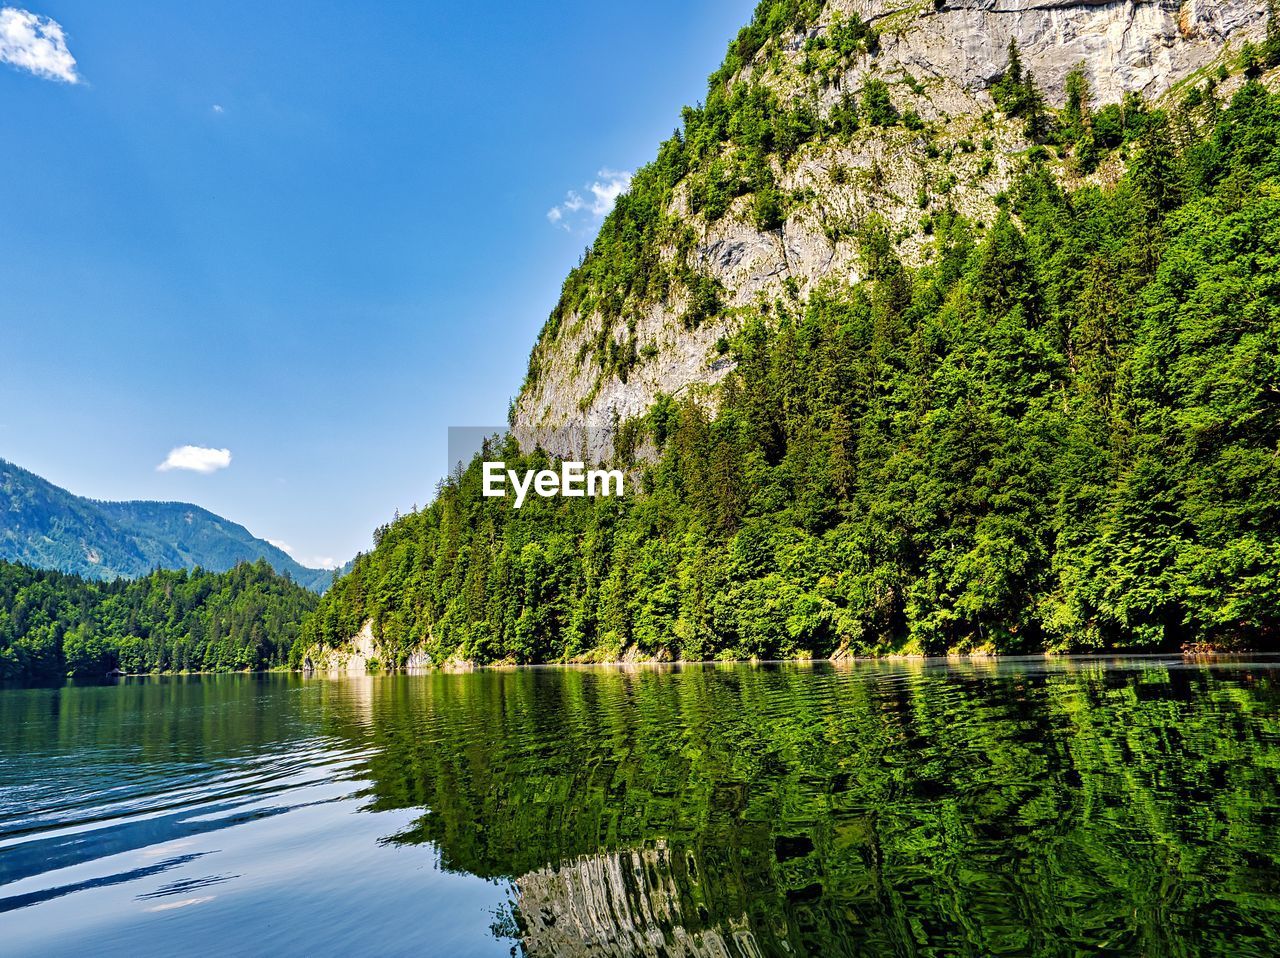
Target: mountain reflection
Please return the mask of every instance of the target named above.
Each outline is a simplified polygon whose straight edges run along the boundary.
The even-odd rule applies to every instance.
[[[1276,675],[1272,663],[1187,666],[1176,660],[1022,662],[951,667],[925,664],[786,667],[696,667],[637,670],[544,669],[379,679],[365,719],[371,740],[369,809],[421,808],[422,816],[388,842],[438,845],[443,867],[510,883],[520,946],[533,955],[999,954],[1095,952],[1267,954],[1280,933],[1280,842],[1276,828],[1280,730]]]
[[[662,955],[719,958],[732,955],[749,958],[763,953],[750,928],[745,913],[720,925],[709,925],[706,911],[685,915],[689,899],[680,891],[700,883],[695,861],[683,859],[660,841],[654,848],[587,857],[554,868],[550,867],[523,876],[516,881],[523,944],[530,955]]]

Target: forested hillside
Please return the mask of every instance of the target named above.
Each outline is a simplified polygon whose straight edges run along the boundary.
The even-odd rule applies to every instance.
[[[226,572],[157,571],[136,580],[97,581],[0,561],[0,680],[51,680],[67,675],[98,677],[116,670],[132,673],[160,671],[225,671],[268,668],[285,664],[304,617],[316,606],[316,594],[275,573],[265,560],[242,564]]]
[[[106,502],[75,495],[22,468],[0,459],[0,559],[101,579],[144,575],[156,567],[226,571],[241,563],[265,559],[277,571],[318,592],[329,586],[333,571],[305,567],[270,542],[253,536],[245,527],[189,503],[140,501]]]
[[[1064,108],[1051,110],[1013,55],[996,97],[1006,117],[1026,123],[1031,140],[991,222],[967,217],[938,192],[919,211],[928,248],[913,267],[898,254],[899,233],[871,216],[857,228],[859,277],[830,279],[806,295],[782,295],[739,313],[740,329],[718,347],[734,363],[712,403],[663,397],[645,414],[621,425],[615,449],[644,489],[623,499],[531,499],[517,512],[507,500],[481,499],[478,461],[445,484],[434,504],[379,531],[377,547],[324,597],[303,641],[340,645],[370,620],[390,660],[420,647],[438,659],[541,661],[635,653],[674,658],[1169,648],[1192,645],[1271,647],[1280,637],[1280,103],[1258,78],[1280,59],[1280,28],[1267,43],[1188,83],[1158,109],[1136,97],[1096,109],[1079,77]],[[624,202],[603,229],[591,269],[645,268],[626,257],[645,213]],[[488,455],[530,468],[546,459],[508,442]],[[1116,170],[1111,178],[1067,176],[1072,166]],[[879,101],[868,95],[856,106],[870,123]]]

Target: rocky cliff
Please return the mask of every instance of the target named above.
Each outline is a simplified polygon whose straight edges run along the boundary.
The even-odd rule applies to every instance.
[[[1062,104],[1071,72],[1084,77],[1093,106],[1122,102],[1128,93],[1154,101],[1191,84],[1266,30],[1267,0],[930,0],[907,4],[873,0],[832,0],[826,3],[762,4],[754,24],[739,37],[709,91],[708,104],[730,100],[739,89],[765,90],[781,104],[829,131],[852,103],[863,115],[845,135],[811,135],[795,150],[767,147],[767,167],[730,186],[727,208],[710,210],[702,194],[742,153],[731,131],[714,150],[693,147],[701,133],[686,112],[684,134],[665,146],[656,167],[677,148],[684,158],[670,188],[659,192],[661,208],[646,215],[661,226],[648,229],[633,207],[613,212],[601,235],[627,249],[626,268],[614,266],[597,245],[566,284],[565,295],[533,350],[528,377],[513,408],[512,429],[526,448],[538,443],[563,455],[607,456],[620,423],[644,413],[660,394],[713,398],[708,388],[733,368],[726,345],[748,310],[800,303],[824,280],[855,282],[862,278],[858,234],[872,218],[884,225],[901,259],[916,264],[925,255],[932,214],[945,206],[981,225],[992,222],[1025,153],[1035,145],[1024,124],[996,109],[991,89],[1008,68],[1011,43],[1050,107]],[[1061,151],[1051,157],[1063,179],[1113,179],[1123,164],[1123,152],[1084,172]],[[868,116],[869,95],[887,97],[890,123]],[[635,260],[646,266],[645,281],[637,284],[629,265]]]

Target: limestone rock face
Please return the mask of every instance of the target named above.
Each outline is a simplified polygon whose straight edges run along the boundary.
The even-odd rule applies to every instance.
[[[901,33],[890,33],[885,52],[900,64],[944,79],[971,93],[980,93],[1003,73],[1009,39],[1017,42],[1028,65],[1052,100],[1062,97],[1065,74],[1082,63],[1096,97],[1102,103],[1118,101],[1129,90],[1155,98],[1190,73],[1212,61],[1230,38],[1251,28],[1259,31],[1265,23],[1265,3],[1246,0],[956,0],[926,6],[862,0],[845,0],[830,7],[856,13],[873,22],[900,21]]]
[[[431,656],[423,650],[415,650],[408,655],[403,667],[408,672],[416,672],[428,670],[434,665]]]
[[[691,225],[698,238],[687,263],[722,286],[722,311],[690,330],[680,320],[688,305],[682,293],[628,310],[630,323],[594,315],[568,315],[557,333],[535,347],[540,374],[516,399],[512,429],[526,449],[536,443],[564,457],[604,458],[610,453],[616,423],[644,413],[659,394],[711,399],[710,387],[732,369],[723,341],[740,327],[742,308],[779,300],[799,304],[823,280],[858,282],[859,261],[853,236],[872,214],[888,224],[904,262],[919,263],[928,244],[924,212],[933,201],[944,201],[978,224],[994,221],[997,196],[1009,186],[1028,144],[1020,126],[994,113],[989,88],[1006,68],[1011,38],[1051,105],[1061,105],[1067,73],[1079,66],[1090,81],[1094,107],[1120,101],[1129,91],[1154,99],[1266,30],[1266,0],[831,0],[811,29],[783,38],[771,63],[764,49],[737,79],[767,83],[783,98],[809,97],[822,115],[847,94],[857,95],[872,76],[888,84],[896,108],[914,113],[932,128],[929,134],[900,126],[863,128],[850,140],[807,144],[785,164],[774,159],[779,190],[805,199],[792,205],[780,229],[764,232],[755,227],[744,196],[712,224],[688,212],[685,189],[678,187],[668,213]],[[854,56],[820,89],[799,70],[806,41],[854,13],[878,29],[879,52]],[[590,351],[603,335],[621,342],[632,336],[640,359],[625,378],[603,370]],[[1105,166],[1095,177],[1103,180],[1119,171]],[[662,250],[662,259],[672,261],[677,251]]]
[[[340,648],[316,647],[307,651],[305,671],[322,673],[334,676],[351,676],[368,674],[370,663],[379,661],[379,651],[370,620],[365,622],[360,632]]]

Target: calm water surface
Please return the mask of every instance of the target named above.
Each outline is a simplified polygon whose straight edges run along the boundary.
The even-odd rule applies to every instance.
[[[1274,659],[1206,664],[1153,658],[951,665],[939,663],[518,671],[333,680],[251,676],[127,680],[115,686],[0,691],[0,954],[9,955],[305,954],[310,955],[984,955],[1270,955],[1280,953],[1280,671]]]

